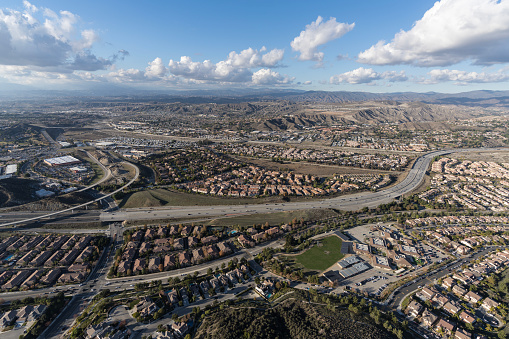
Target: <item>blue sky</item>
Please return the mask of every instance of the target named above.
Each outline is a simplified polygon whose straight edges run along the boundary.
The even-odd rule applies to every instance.
[[[2,0],[0,7],[0,83],[4,89],[17,84],[46,89],[90,88],[97,84],[118,84],[141,88],[168,89],[252,88],[294,88],[308,90],[391,92],[402,91],[429,92],[457,92],[481,89],[504,90],[509,88],[509,0],[371,1],[191,1],[183,2],[156,0],[149,2],[108,0],[104,1],[50,0]]]

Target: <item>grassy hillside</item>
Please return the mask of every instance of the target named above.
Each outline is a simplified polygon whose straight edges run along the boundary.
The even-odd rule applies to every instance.
[[[237,205],[263,203],[276,202],[284,202],[282,198],[278,196],[274,197],[253,199],[255,198],[224,198],[188,193],[179,192],[160,188],[150,190],[137,192],[130,194],[123,198],[119,205],[122,208],[153,207],[168,205],[176,206],[211,205]]]
[[[294,219],[308,221],[330,218],[338,215],[338,213],[329,209],[313,209],[311,210],[305,210],[258,214],[234,216],[226,218],[214,219],[206,224],[210,226],[229,226],[234,225],[247,226],[251,226],[254,224],[264,224],[267,222],[271,225],[279,225],[282,223],[289,223]]]

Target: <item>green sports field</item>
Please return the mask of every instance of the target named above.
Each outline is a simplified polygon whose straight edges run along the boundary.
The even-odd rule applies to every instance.
[[[330,236],[320,240],[318,245],[315,245],[303,253],[295,257],[295,261],[300,264],[305,268],[309,270],[313,270],[324,271],[344,256],[341,252],[341,248],[342,242],[340,238],[336,236]]]

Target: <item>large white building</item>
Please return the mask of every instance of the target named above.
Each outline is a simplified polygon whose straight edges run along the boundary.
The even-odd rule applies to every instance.
[[[59,157],[47,159],[44,160],[44,163],[50,166],[63,166],[77,164],[82,162],[78,159],[72,156],[61,156],[63,157]]]
[[[14,174],[17,172],[17,164],[9,164],[11,165],[7,165],[5,169],[5,173],[4,173],[5,175]]]

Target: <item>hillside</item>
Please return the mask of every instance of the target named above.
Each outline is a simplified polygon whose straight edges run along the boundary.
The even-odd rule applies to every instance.
[[[473,118],[496,113],[479,107],[475,108],[455,105],[448,105],[428,104],[420,102],[374,101],[338,104],[327,104],[313,103],[303,105],[304,109],[299,113],[266,119],[254,123],[250,126],[256,130],[268,131],[283,130],[301,130],[306,127],[353,123],[374,125],[384,123],[406,124],[405,128],[416,129],[420,123],[423,127],[430,124],[444,128],[443,122],[447,122]]]
[[[466,111],[459,107],[455,107],[439,105],[433,105],[417,102],[412,103],[396,103],[392,105],[383,106],[373,109],[361,110],[354,114],[353,118],[356,122],[373,124],[390,122],[391,123],[421,122],[430,121],[447,121],[471,118],[477,115],[471,111]]]
[[[289,338],[316,339],[321,338],[382,339],[395,337],[382,328],[375,325],[370,321],[359,316],[352,318],[348,310],[341,310],[333,312],[322,306],[309,304],[305,302],[290,299],[273,308],[264,309],[260,308],[225,308],[213,313],[206,317],[198,329],[195,338],[200,339],[218,338],[227,339],[247,338],[254,339],[277,338],[282,339]]]
[[[344,91],[329,92],[325,91],[309,91],[303,93],[284,95],[280,94],[273,95],[289,100],[297,102],[341,103],[376,100],[376,101],[389,100],[394,100],[407,102],[420,101],[427,103],[451,104],[486,107],[491,106],[496,106],[509,108],[509,91],[475,91],[459,93],[438,93],[434,92],[422,93],[411,92],[393,93],[348,92]]]

